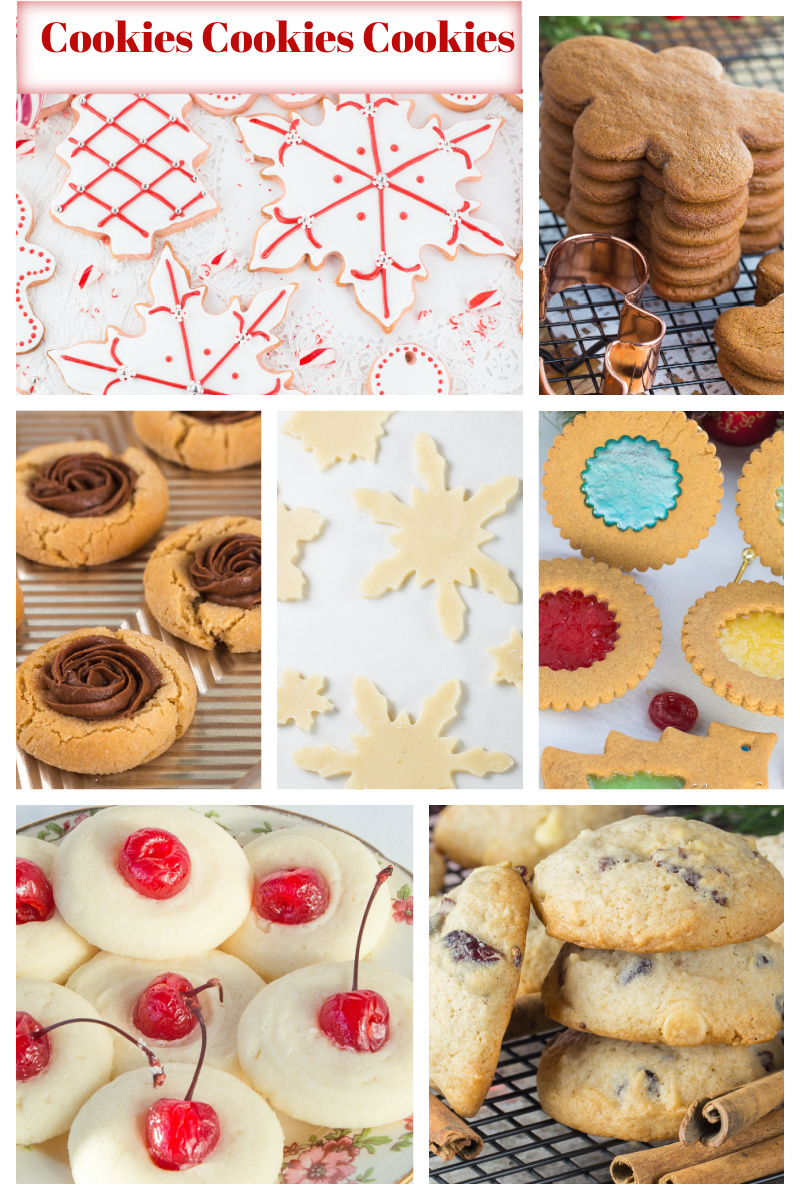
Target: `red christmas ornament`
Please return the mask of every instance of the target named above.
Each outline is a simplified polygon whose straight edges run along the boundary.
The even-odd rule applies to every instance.
[[[783,414],[778,411],[750,412],[732,412],[708,413],[701,422],[703,428],[715,443],[734,446],[752,446],[760,443],[774,432],[779,418]]]

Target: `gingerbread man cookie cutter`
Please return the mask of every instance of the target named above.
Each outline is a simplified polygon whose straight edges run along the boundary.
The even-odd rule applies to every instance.
[[[610,235],[584,234],[564,238],[551,248],[540,271],[540,322],[546,320],[548,305],[554,296],[569,288],[579,286],[605,286],[623,294],[623,302],[620,314],[618,336],[605,349],[601,394],[615,395],[641,394],[651,387],[655,379],[660,348],[666,329],[662,319],[640,307],[641,296],[649,280],[649,267],[642,253],[628,242]],[[556,395],[545,375],[544,360],[539,356],[539,395]]]

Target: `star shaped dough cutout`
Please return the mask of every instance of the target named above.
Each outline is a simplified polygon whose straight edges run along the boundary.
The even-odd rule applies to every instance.
[[[277,534],[278,556],[278,582],[277,595],[279,601],[289,601],[302,599],[305,592],[306,578],[294,561],[300,556],[300,543],[312,540],[319,536],[325,524],[325,518],[309,508],[297,508],[291,511],[282,502],[278,501],[278,519]]]
[[[370,489],[359,489],[352,492],[355,502],[376,521],[397,526],[399,531],[388,538],[398,550],[397,554],[375,565],[362,582],[360,595],[370,599],[379,597],[389,590],[397,590],[411,574],[415,572],[419,588],[435,581],[438,588],[437,611],[443,631],[449,640],[457,640],[463,635],[465,606],[457,585],[474,586],[473,573],[484,590],[507,603],[516,603],[520,595],[508,569],[485,555],[479,548],[495,536],[483,528],[484,523],[503,512],[519,488],[519,478],[505,475],[491,484],[484,485],[467,500],[464,488],[448,489],[446,485],[446,463],[429,434],[420,434],[415,438],[416,470],[427,486],[427,492],[412,488],[410,505],[405,505],[390,492],[378,493]]]
[[[315,724],[315,714],[323,714],[334,708],[333,702],[321,695],[325,685],[325,678],[321,675],[316,675],[306,678],[298,670],[287,668],[277,689],[277,724],[283,725],[292,720],[305,732],[309,732]]]
[[[303,769],[327,778],[345,774],[351,776],[346,786],[350,789],[452,789],[456,786],[452,776],[460,770],[483,778],[488,773],[502,773],[514,766],[514,759],[502,752],[491,752],[478,748],[456,753],[457,738],[440,736],[443,728],[457,716],[462,684],[457,680],[450,680],[424,700],[420,717],[415,723],[404,710],[392,720],[388,710],[388,702],[373,683],[361,676],[354,680],[355,715],[365,728],[366,733],[350,735],[356,749],[349,752],[330,745],[301,748],[293,756],[294,762]]]
[[[523,692],[523,638],[516,628],[512,628],[507,642],[496,648],[489,648],[489,652],[495,659],[495,668],[491,678],[491,682],[503,682],[514,684],[521,696]]]
[[[356,457],[375,463],[379,439],[384,436],[383,425],[390,415],[390,411],[343,411],[339,412],[321,411],[296,412],[282,427],[283,432],[300,440],[304,450],[313,452],[318,467],[323,471],[338,461],[350,462]]]

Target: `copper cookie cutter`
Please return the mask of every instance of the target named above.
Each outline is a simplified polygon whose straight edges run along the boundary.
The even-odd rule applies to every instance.
[[[582,234],[564,238],[552,247],[540,270],[540,322],[546,319],[548,304],[555,295],[573,286],[605,286],[622,293],[624,298],[620,314],[618,337],[606,347],[601,393],[617,395],[638,394],[648,391],[655,379],[660,348],[666,329],[663,319],[639,307],[639,302],[649,279],[649,267],[642,253],[628,242],[614,236],[597,234]],[[545,375],[544,360],[539,356],[539,395],[556,395]]]

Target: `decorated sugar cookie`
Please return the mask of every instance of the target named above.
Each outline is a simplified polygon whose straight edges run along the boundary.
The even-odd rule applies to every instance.
[[[299,439],[304,449],[313,452],[317,464],[322,471],[339,461],[350,462],[356,458],[375,463],[379,441],[384,435],[384,425],[391,413],[387,411],[318,411],[296,412],[282,427],[282,432]]]
[[[73,94],[44,94],[42,105],[38,120],[42,120],[62,111],[68,107],[73,98]]]
[[[246,111],[253,105],[259,94],[192,94],[192,98],[199,106],[215,115],[235,115]]]
[[[553,524],[580,554],[628,570],[658,569],[685,556],[706,537],[720,507],[722,494],[720,463],[705,432],[681,412],[593,412],[578,416],[553,443],[544,471],[544,493]]]
[[[183,118],[193,103],[190,94],[119,94],[82,94],[73,99],[72,110],[76,123],[68,137],[56,149],[55,154],[70,170],[51,206],[51,215],[59,223],[105,241],[114,256],[120,258],[148,258],[153,252],[155,239],[197,223],[218,211],[218,206],[196,171],[210,148]]]
[[[32,209],[24,196],[17,190],[16,195],[16,253],[15,257],[16,273],[15,305],[16,311],[16,354],[26,353],[34,349],[41,341],[44,334],[44,326],[35,315],[27,293],[29,289],[44,282],[52,277],[56,268],[55,258],[49,251],[26,240],[33,223]]]
[[[277,725],[284,725],[292,721],[305,732],[309,732],[314,726],[316,714],[326,713],[334,707],[333,703],[322,695],[325,685],[325,678],[321,675],[316,675],[306,678],[298,670],[287,668],[277,689]]]
[[[616,567],[574,558],[539,562],[539,709],[576,711],[606,703],[637,686],[653,666],[661,646],[661,621],[655,604],[643,587]]]
[[[784,431],[778,431],[754,451],[743,469],[736,496],[736,510],[745,539],[761,560],[775,575],[784,575]]]
[[[745,789],[768,788],[768,764],[778,736],[773,733],[757,733],[713,722],[706,736],[698,736],[668,727],[657,742],[636,739],[614,731],[608,733],[603,754],[576,753],[547,746],[540,761],[545,789],[680,789]]]
[[[322,99],[323,94],[319,93],[282,93],[278,94],[268,94],[270,99],[283,108],[293,110],[300,109],[308,107]]]
[[[393,719],[389,715],[387,700],[369,680],[356,677],[353,687],[355,702],[354,713],[365,728],[365,733],[351,736],[357,749],[348,752],[332,746],[309,746],[295,752],[293,759],[298,766],[326,778],[349,774],[347,789],[410,788],[455,789],[453,773],[463,771],[482,778],[488,773],[504,773],[515,764],[508,754],[475,748],[456,753],[457,738],[442,736],[442,729],[458,716],[461,683],[452,679],[424,701],[420,715],[414,722],[404,710]]]
[[[461,196],[457,184],[482,177],[475,163],[490,150],[503,119],[462,121],[444,132],[435,116],[420,129],[407,121],[414,103],[384,94],[343,95],[338,104],[323,98],[324,120],[313,126],[298,116],[281,117],[265,114],[236,118],[247,149],[266,164],[261,176],[281,181],[285,193],[262,210],[270,219],[257,233],[250,269],[292,270],[306,257],[316,271],[331,253],[341,257],[343,264],[337,283],[353,286],[358,304],[389,333],[414,302],[415,280],[428,277],[421,253],[425,246],[435,246],[451,259],[461,245],[474,253],[515,255],[495,227],[471,215],[479,203]]]
[[[295,563],[301,552],[300,544],[314,539],[319,536],[325,524],[326,518],[308,508],[298,508],[290,510],[278,500],[278,523],[277,542],[278,568],[277,597],[279,601],[302,600],[306,589],[306,577]]]
[[[489,653],[495,658],[495,667],[491,678],[491,682],[504,682],[515,685],[521,696],[523,689],[523,641],[522,636],[516,629],[512,629],[508,639],[503,645],[495,648],[489,648]]]
[[[455,111],[466,112],[476,111],[486,106],[490,100],[492,94],[460,94],[448,93],[446,94],[434,94],[433,98],[446,107]]]
[[[282,320],[297,284],[291,283],[258,293],[245,310],[235,296],[224,313],[212,315],[204,308],[205,284],[191,288],[188,273],[167,242],[149,281],[153,303],[134,306],[145,327],[140,335],[129,335],[110,325],[103,341],[89,341],[49,354],[60,370],[67,384],[76,392],[93,395],[211,396],[228,395],[278,395],[286,391],[293,372],[268,372],[262,362],[267,353],[282,343],[271,331]]]
[[[692,606],[684,620],[681,637],[681,647],[694,672],[700,676],[703,683],[731,703],[750,711],[784,717],[784,609],[783,586],[776,582],[755,580],[729,584],[707,593]]]
[[[450,393],[450,380],[447,370],[441,361],[416,343],[397,344],[376,359],[372,365],[368,379],[368,393],[376,395],[445,395]]]

